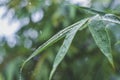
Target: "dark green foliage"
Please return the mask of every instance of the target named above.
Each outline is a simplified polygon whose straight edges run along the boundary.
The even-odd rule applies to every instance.
[[[91,0],[91,7],[83,7],[81,3],[78,7],[78,5],[74,5],[68,1],[64,0],[60,1],[60,0],[20,0],[22,1],[16,0],[10,0],[3,3],[1,1],[0,5],[2,6],[4,5],[8,7],[8,10],[13,10],[14,12],[12,19],[16,19],[17,20],[22,21],[20,30],[16,34],[17,44],[13,47],[11,47],[7,44],[7,40],[3,38],[0,38],[0,59],[4,58],[3,59],[2,64],[0,61],[0,80],[19,80],[20,78],[23,80],[50,80],[48,79],[55,80],[120,80],[120,63],[119,65],[120,59],[120,43],[119,45],[120,37],[120,30],[119,7],[118,9],[119,4],[115,4],[114,0]],[[43,12],[41,19],[37,21],[33,21],[34,14],[39,12]],[[8,14],[7,10],[4,16]],[[23,25],[23,22],[27,22],[27,23]],[[21,68],[21,73],[20,71]]]

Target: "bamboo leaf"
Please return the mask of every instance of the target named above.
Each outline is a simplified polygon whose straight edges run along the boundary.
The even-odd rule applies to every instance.
[[[75,35],[77,31],[81,28],[82,28],[83,25],[87,23],[86,22],[89,20],[87,19],[86,19],[79,22],[81,23],[75,26],[67,33],[64,41],[62,45],[59,50],[59,52],[58,52],[56,57],[54,61],[52,70],[50,74],[49,80],[51,80],[52,77],[56,69],[60,63],[62,61],[68,50]]]
[[[101,21],[101,17],[98,15],[94,17],[93,17],[90,22],[88,26],[89,26],[89,29],[96,43],[96,44],[102,52],[107,58],[111,64],[114,69],[114,67],[113,60],[111,50],[111,44],[110,39],[108,35],[108,33],[105,28],[106,27],[106,23],[102,20]]]
[[[119,24],[120,24],[120,20],[119,17],[116,16],[112,14],[104,14],[106,15],[102,16],[101,20],[102,20],[114,23]]]
[[[81,21],[80,21],[76,22],[76,23],[72,25],[67,27],[59,32],[47,41],[42,45],[35,50],[31,55],[31,56],[28,57],[23,63],[20,69],[20,74],[21,75],[24,65],[31,59],[35,56],[41,52],[49,46],[51,45],[65,36],[67,33],[68,32],[74,27],[81,24]],[[87,21],[89,19],[87,18],[83,20]],[[20,75],[20,79],[21,80],[21,76]],[[84,28],[85,28],[85,27],[84,26]]]
[[[81,9],[87,11],[88,13],[92,13],[101,15],[105,15],[107,12],[98,11],[88,7],[78,6],[74,5],[70,5],[76,8],[81,11]]]

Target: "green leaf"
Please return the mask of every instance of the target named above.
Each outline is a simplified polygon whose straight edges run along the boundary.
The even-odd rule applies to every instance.
[[[28,57],[23,63],[20,69],[20,74],[21,75],[24,65],[31,59],[35,56],[41,52],[49,46],[51,45],[62,38],[72,29],[74,28],[72,27],[74,27],[81,24],[81,21],[79,21],[74,24],[62,30],[55,35],[43,44],[34,51],[31,55],[31,56]],[[86,18],[86,19],[83,20],[86,21],[90,18]],[[20,75],[20,79],[21,80],[21,76]],[[84,26],[84,28],[85,28],[85,27]]]
[[[72,6],[81,11],[81,9],[82,9],[88,12],[88,13],[92,13],[101,15],[105,15],[107,12],[98,11],[88,7],[86,7],[75,5],[73,5],[69,4]]]
[[[111,64],[114,69],[114,67],[113,60],[111,50],[111,44],[110,39],[108,33],[105,28],[106,27],[106,23],[102,20],[100,19],[103,17],[101,17],[98,15],[94,17],[90,20],[88,27],[89,25],[89,29],[96,43],[96,44],[102,52],[107,58]]]
[[[54,61],[52,70],[50,74],[49,80],[51,80],[52,77],[56,69],[60,63],[62,61],[68,50],[75,35],[77,31],[81,28],[83,28],[81,27],[85,25],[83,24],[87,24],[85,23],[89,20],[87,19],[86,19],[79,22],[81,23],[75,26],[67,33],[64,41],[62,45],[59,50],[59,52],[58,52],[56,57]]]
[[[112,14],[104,14],[106,15],[102,16],[101,20],[102,20],[114,23],[119,24],[120,24],[120,19],[116,16]]]

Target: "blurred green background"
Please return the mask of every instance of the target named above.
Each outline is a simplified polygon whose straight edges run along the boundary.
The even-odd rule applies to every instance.
[[[120,1],[118,0],[79,0],[82,2],[76,2],[73,0],[0,0],[0,7],[4,7],[7,9],[3,16],[2,15],[3,19],[7,15],[12,14],[11,20],[12,22],[17,21],[15,20],[20,21],[20,26],[19,30],[15,33],[15,39],[14,41],[10,43],[9,40],[11,39],[4,37],[5,36],[0,37],[0,80],[19,80],[19,71],[22,63],[32,52],[51,37],[59,31],[68,26],[84,18],[95,15],[94,13],[88,13],[90,12],[84,10],[78,9],[69,4],[73,4],[75,5],[89,7],[99,11],[116,14],[118,16],[120,16]],[[119,41],[120,41],[120,25],[111,23],[112,27],[111,26],[109,27],[109,31],[112,43],[112,48],[114,61],[116,69],[113,69],[106,58],[100,51],[97,47],[88,29],[87,28],[82,31],[79,31],[75,37],[71,46],[67,54],[62,62],[56,71],[55,76],[54,74],[53,80],[120,80],[120,44],[114,44]],[[22,75],[23,76],[23,80],[48,80],[49,75],[52,68],[53,61],[63,41],[63,39],[56,43],[45,50],[40,54],[35,57],[25,65]],[[1,23],[0,26],[2,26]]]

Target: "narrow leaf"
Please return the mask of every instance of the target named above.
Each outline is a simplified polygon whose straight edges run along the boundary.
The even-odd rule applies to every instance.
[[[21,75],[24,65],[31,59],[35,56],[41,52],[49,46],[51,45],[65,36],[67,33],[68,32],[74,27],[77,25],[81,24],[81,21],[80,21],[76,22],[76,23],[72,25],[67,27],[59,32],[47,41],[42,45],[35,50],[31,55],[31,56],[28,57],[23,63],[20,69],[20,74]],[[88,18],[87,18],[83,20],[88,20]],[[21,80],[21,76],[20,75],[20,79]]]
[[[101,15],[105,15],[107,12],[98,11],[88,7],[86,7],[75,5],[73,5],[69,4],[72,6],[76,8],[81,11],[81,9],[84,10],[88,11],[88,13],[92,13]]]
[[[107,14],[103,16],[102,16],[101,20],[102,20],[114,23],[119,24],[120,24],[120,19],[116,16],[112,14]]]
[[[99,47],[102,52],[107,58],[111,64],[114,69],[114,67],[113,60],[111,50],[111,44],[110,39],[108,35],[108,33],[105,28],[106,27],[106,23],[103,22],[105,21],[102,21],[100,16],[98,15],[94,17],[92,18],[94,19],[91,19],[88,26],[89,26],[89,29],[95,41],[97,46]]]
[[[64,41],[62,45],[59,50],[59,52],[58,52],[56,57],[54,61],[52,70],[50,74],[49,80],[51,80],[52,77],[56,69],[60,63],[63,59],[67,52],[74,37],[76,33],[79,29],[80,28],[89,20],[87,19],[86,19],[79,22],[81,23],[75,26],[67,33]]]

